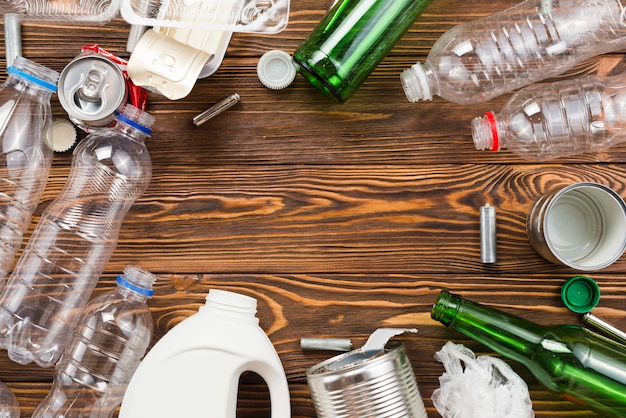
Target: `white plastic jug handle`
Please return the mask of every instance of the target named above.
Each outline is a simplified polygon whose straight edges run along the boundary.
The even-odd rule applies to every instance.
[[[269,363],[266,361],[251,371],[259,374],[266,382],[270,393],[271,409],[271,418],[291,418],[290,394],[284,370],[280,362],[277,358],[276,361]]]

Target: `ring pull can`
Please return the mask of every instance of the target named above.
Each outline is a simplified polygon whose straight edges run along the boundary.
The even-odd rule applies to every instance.
[[[121,68],[111,60],[99,54],[88,51],[77,57],[67,65],[61,73],[58,85],[58,95],[60,103],[67,113],[71,121],[86,132],[98,128],[110,126],[114,122],[116,114],[121,112],[127,102],[128,96],[125,77]]]

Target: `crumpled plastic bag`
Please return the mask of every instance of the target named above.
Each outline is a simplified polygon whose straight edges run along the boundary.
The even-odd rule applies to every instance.
[[[435,359],[443,364],[445,371],[439,379],[440,387],[433,392],[432,401],[438,412],[445,418],[533,418],[534,414],[527,384],[510,366],[499,358],[488,356],[476,356],[472,351],[461,344],[448,342],[434,355]]]

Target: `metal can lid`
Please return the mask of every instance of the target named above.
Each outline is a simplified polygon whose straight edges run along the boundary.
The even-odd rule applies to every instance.
[[[561,298],[566,307],[572,311],[578,313],[585,313],[590,311],[598,305],[600,298],[600,290],[598,284],[592,278],[585,276],[576,276],[567,280],[563,285],[561,291]]]
[[[268,88],[277,90],[286,88],[292,83],[296,75],[296,68],[290,56],[287,52],[280,50],[270,50],[263,55],[259,61],[257,67],[257,74],[259,79],[264,86]]]
[[[76,58],[65,67],[61,73],[58,84],[58,97],[62,106],[71,118],[86,122],[103,121],[103,125],[107,125],[111,120],[107,118],[124,106],[127,96],[126,82],[123,72],[119,66],[104,56],[96,54],[86,54]]]

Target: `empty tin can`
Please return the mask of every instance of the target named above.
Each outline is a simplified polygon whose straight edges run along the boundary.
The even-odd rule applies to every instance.
[[[88,52],[78,56],[65,67],[60,76],[58,86],[58,96],[61,104],[72,121],[83,130],[88,131],[93,128],[109,126],[115,120],[115,113],[121,111],[127,102],[127,95],[126,80],[121,68],[111,60],[99,54]]]
[[[319,418],[375,418],[426,418],[427,416],[423,402],[417,386],[414,373],[403,344],[381,350],[366,351],[359,349],[339,355],[316,365],[309,369],[306,374],[314,405]]]

